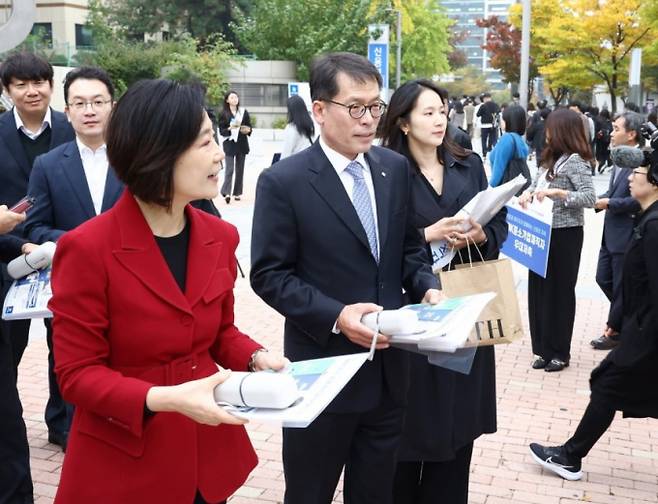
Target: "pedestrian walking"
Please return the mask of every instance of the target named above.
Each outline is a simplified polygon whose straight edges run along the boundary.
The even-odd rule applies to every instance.
[[[638,201],[642,210],[635,219],[635,227],[624,258],[623,273],[623,322],[620,344],[609,353],[591,374],[590,385],[591,393],[589,403],[573,435],[561,446],[546,446],[536,443],[531,443],[530,448],[533,459],[544,468],[568,480],[578,480],[582,478],[582,461],[612,424],[616,411],[622,411],[625,418],[658,418],[658,387],[653,386],[658,380],[658,262],[656,252],[658,248],[658,166],[655,159],[648,166],[636,168],[628,177],[632,196]]]

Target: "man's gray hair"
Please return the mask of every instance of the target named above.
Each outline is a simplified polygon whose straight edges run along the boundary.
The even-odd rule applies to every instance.
[[[627,132],[635,131],[636,135],[636,140],[640,146],[644,146],[644,138],[642,134],[641,128],[645,121],[645,117],[641,114],[636,112],[630,111],[626,111],[618,116],[624,120],[624,127]]]

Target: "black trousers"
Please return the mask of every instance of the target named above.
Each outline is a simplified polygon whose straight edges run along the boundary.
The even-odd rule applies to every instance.
[[[597,399],[593,395],[577,428],[574,434],[565,444],[565,449],[569,457],[580,459],[584,458],[610,426],[615,416],[615,409],[610,407],[602,399]]]
[[[621,330],[623,315],[622,290],[622,275],[624,254],[614,254],[610,252],[603,242],[599,254],[596,275],[596,281],[599,286],[610,302],[610,306],[607,325],[618,332]]]
[[[343,414],[323,413],[305,429],[283,428],[283,461],[286,486],[284,504],[328,504],[332,502],[341,471],[345,467],[343,497],[345,504],[391,504],[396,455],[402,427],[403,410],[386,397],[374,410],[363,413],[347,413]]]
[[[529,324],[531,335],[533,353],[549,361],[553,358],[568,362],[570,358],[570,348],[573,330],[576,303],[575,290],[583,241],[583,227],[578,227],[552,229],[546,279],[529,270],[528,294]]]
[[[497,141],[497,129],[492,127],[493,128],[481,128],[481,132],[482,152],[484,158],[488,152],[492,150],[495,145]]]
[[[48,371],[49,397],[46,405],[45,414],[45,420],[49,433],[68,434],[72,420],[74,411],[74,407],[70,404],[65,402],[61,395],[54,370],[55,366],[54,360],[52,323],[51,319],[44,319],[44,324],[46,328],[46,335],[48,350]]]
[[[14,347],[12,340],[5,330],[5,324],[3,322],[0,332],[0,504],[28,504],[33,502],[33,488],[30,470],[29,449],[25,423],[22,415],[23,411],[16,384],[17,377]]]
[[[468,504],[468,496],[470,465],[473,447],[472,442],[457,451],[455,460],[436,462],[419,461],[407,462],[398,462],[396,470],[394,485],[394,504]]]
[[[227,155],[224,162],[225,168],[225,178],[220,193],[224,196],[241,196],[243,191],[244,168],[246,155],[244,154],[237,154],[234,156]],[[233,185],[233,177],[235,173],[235,182]]]

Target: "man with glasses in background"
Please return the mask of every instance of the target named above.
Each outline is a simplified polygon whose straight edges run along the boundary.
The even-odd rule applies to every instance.
[[[108,165],[105,148],[104,134],[113,104],[114,87],[106,72],[98,68],[82,67],[68,72],[64,84],[64,95],[66,103],[66,114],[75,132],[75,140],[68,142],[37,158],[34,163],[29,182],[29,194],[36,199],[34,207],[30,210],[25,226],[25,234],[32,242],[40,244],[47,241],[55,242],[66,232],[113,206],[124,188]],[[57,421],[57,429],[49,429],[49,441],[58,443],[65,450],[72,417],[72,406],[62,401],[54,372],[54,356],[52,350],[52,328],[50,319],[46,319],[47,339],[49,350],[49,374],[51,398],[46,411],[46,421]],[[49,408],[55,396],[62,407],[55,420]]]
[[[311,66],[310,85],[314,118],[320,126],[320,139],[309,148],[281,161],[262,173],[257,184],[252,235],[251,285],[257,294],[286,318],[284,337],[285,355],[293,361],[368,352],[374,333],[361,323],[362,316],[370,312],[401,307],[403,287],[414,302],[437,302],[440,296],[419,231],[409,224],[409,194],[411,171],[405,158],[390,150],[372,146],[378,123],[387,106],[380,100],[381,75],[367,59],[351,53],[334,53],[317,58]],[[283,428],[283,459],[286,485],[285,504],[330,504],[343,467],[345,503],[391,504],[396,451],[401,432],[404,399],[408,382],[408,358],[402,350],[390,348],[387,337],[378,334],[373,362],[366,362],[324,412],[306,429]]]
[[[0,203],[10,206],[22,199],[27,193],[29,176],[36,157],[74,138],[74,133],[64,114],[51,109],[50,104],[53,88],[53,68],[45,59],[30,53],[19,53],[9,56],[0,66],[0,82],[15,106],[0,116]],[[18,367],[28,341],[30,320],[17,320],[9,322],[2,321],[2,335],[0,339],[0,399],[3,403],[3,410],[0,414],[0,503],[17,503],[32,502],[32,485],[29,463],[29,450],[22,410],[16,389]],[[0,307],[13,280],[6,272],[6,265],[0,267]],[[48,420],[62,418],[63,404],[54,397],[49,400]],[[57,421],[47,421],[52,441],[60,433],[55,431],[59,426]],[[23,233],[23,223],[14,229],[13,234],[20,237]],[[15,396],[16,400],[8,399]]]

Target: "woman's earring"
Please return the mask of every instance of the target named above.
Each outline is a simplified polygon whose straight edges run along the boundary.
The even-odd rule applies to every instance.
[[[407,136],[409,131],[407,130],[402,130],[404,135]]]

